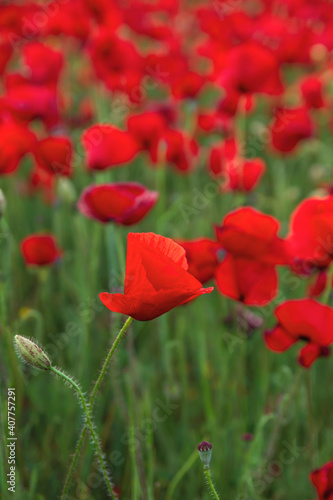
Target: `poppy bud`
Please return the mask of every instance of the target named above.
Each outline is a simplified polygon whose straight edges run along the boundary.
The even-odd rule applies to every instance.
[[[51,362],[46,354],[42,350],[41,348],[29,339],[16,334],[15,339],[15,343],[18,353],[23,360],[24,361],[31,366],[44,370],[49,370],[51,366]]]
[[[6,200],[3,192],[0,188],[0,218],[2,217],[5,211],[6,207]]]
[[[69,205],[73,204],[76,200],[77,196],[76,191],[72,182],[68,179],[64,177],[60,177],[58,180],[58,185],[57,189],[60,200]]]
[[[199,444],[197,448],[199,452],[199,456],[204,466],[204,468],[209,468],[212,452],[212,445],[208,442],[204,441]]]

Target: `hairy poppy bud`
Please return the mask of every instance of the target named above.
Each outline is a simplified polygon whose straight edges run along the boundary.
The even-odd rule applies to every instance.
[[[197,448],[199,452],[199,456],[205,468],[207,467],[208,468],[210,463],[212,452],[212,445],[208,442],[204,441],[199,444]]]
[[[51,366],[51,362],[48,357],[37,344],[36,344],[29,339],[16,334],[15,339],[15,343],[18,353],[25,362],[30,365],[37,368],[44,370],[49,370]]]

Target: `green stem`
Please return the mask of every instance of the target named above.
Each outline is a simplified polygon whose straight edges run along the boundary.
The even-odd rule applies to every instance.
[[[173,494],[180,481],[181,481],[183,477],[188,471],[192,466],[197,459],[198,458],[198,454],[197,450],[194,450],[186,461],[176,474],[170,483],[166,495],[166,500],[170,500],[173,498]]]
[[[72,386],[77,393],[81,401],[82,407],[84,411],[86,419],[86,423],[85,425],[89,428],[95,448],[95,450],[99,460],[102,473],[109,492],[113,500],[115,499],[111,482],[108,475],[99,442],[91,420],[90,413],[86,402],[83,394],[80,388],[71,378],[61,371],[51,365],[50,370],[56,374],[61,377]]]
[[[327,272],[327,280],[326,285],[322,298],[322,304],[327,305],[328,305],[329,300],[330,296],[330,293],[332,289],[333,269],[333,265],[331,264]]]
[[[316,460],[317,454],[316,445],[315,447],[316,439],[316,433],[314,416],[313,407],[312,386],[311,379],[311,372],[309,369],[306,374],[306,391],[307,395],[308,415],[308,425],[309,453],[310,457],[311,469],[315,469]]]
[[[128,317],[125,323],[122,328],[119,332],[115,340],[110,349],[102,367],[100,374],[94,386],[90,396],[89,403],[90,408],[92,408],[95,399],[100,386],[105,376],[108,369],[109,364],[122,338],[126,332],[133,320],[133,317]],[[83,444],[87,429],[87,424],[85,424],[82,430],[78,441],[75,450],[69,470],[67,475],[65,481],[61,497],[61,500],[65,498],[68,491],[72,476],[74,472],[78,459],[81,448]]]
[[[129,427],[129,450],[131,465],[131,496],[132,500],[139,500],[139,495],[140,485],[138,468],[137,464],[136,445],[135,434],[134,415],[133,392],[133,381],[128,377],[128,393]]]
[[[89,404],[92,405],[97,394],[99,388],[105,376],[108,369],[108,366],[119,344],[131,323],[132,323],[133,319],[132,317],[128,317],[125,323],[122,328],[119,332],[105,360],[99,376],[95,384],[92,392],[90,397]]]
[[[212,481],[210,468],[208,467],[206,468],[204,468],[204,474],[208,485],[211,492],[213,496],[216,500],[220,500],[219,496],[216,490]]]

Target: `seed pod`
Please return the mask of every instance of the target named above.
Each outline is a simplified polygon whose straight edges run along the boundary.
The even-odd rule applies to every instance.
[[[25,362],[31,366],[44,370],[49,370],[51,366],[51,361],[41,348],[29,339],[16,334],[15,339],[15,343],[17,351],[20,356]]]
[[[204,441],[199,444],[197,448],[199,452],[199,456],[205,468],[209,468],[212,452],[212,445],[208,442]]]

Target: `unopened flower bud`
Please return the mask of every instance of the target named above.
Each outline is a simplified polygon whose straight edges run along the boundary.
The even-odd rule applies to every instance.
[[[44,370],[49,370],[51,366],[51,362],[47,355],[43,351],[40,347],[29,339],[16,334],[15,339],[15,343],[18,353],[25,362],[30,365],[37,368]]]
[[[77,198],[77,196],[75,188],[73,184],[69,179],[62,177],[61,176],[58,180],[57,190],[59,198],[62,202],[69,205],[74,204]]]
[[[205,468],[208,468],[210,463],[212,452],[212,445],[208,442],[204,441],[199,444],[197,448],[199,452],[199,456]]]
[[[6,207],[6,200],[3,192],[0,188],[0,218],[2,217],[5,211]]]

